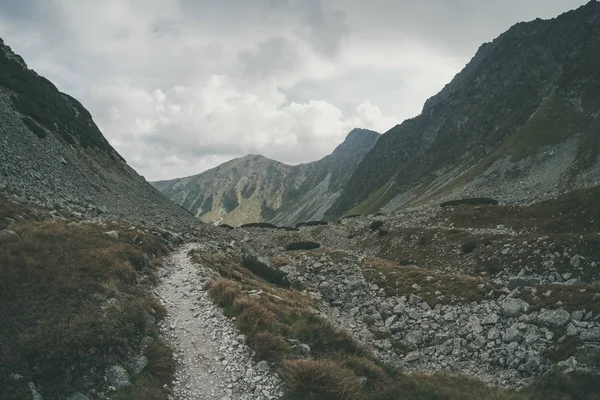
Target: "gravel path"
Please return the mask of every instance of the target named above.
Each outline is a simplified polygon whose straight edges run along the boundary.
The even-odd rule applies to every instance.
[[[208,268],[192,263],[187,254],[192,249],[203,245],[184,245],[171,255],[163,272],[157,292],[167,309],[167,318],[161,325],[162,334],[174,350],[176,358],[179,364],[175,379],[173,392],[176,399],[189,400],[277,399],[281,397],[281,383],[266,361],[255,363],[250,357],[250,351],[244,343],[246,338],[236,330],[232,321],[224,316],[219,308],[214,306],[207,292],[203,290],[205,284],[215,276],[215,272]]]

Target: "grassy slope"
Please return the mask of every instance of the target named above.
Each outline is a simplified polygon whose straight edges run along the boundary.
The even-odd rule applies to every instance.
[[[0,229],[8,228],[20,235],[21,240],[0,245],[0,317],[0,385],[3,399],[21,399],[27,396],[26,382],[32,380],[41,391],[45,399],[53,399],[69,390],[65,382],[67,370],[74,380],[93,367],[101,374],[106,366],[123,361],[138,344],[142,334],[158,337],[156,326],[148,322],[147,316],[153,309],[158,319],[164,314],[164,309],[148,290],[155,279],[152,266],[141,271],[146,255],[160,257],[168,250],[155,235],[94,224],[73,224],[66,220],[48,220],[50,216],[46,211],[22,207],[0,197]],[[158,340],[145,351],[151,363],[127,391],[132,395],[118,398],[145,399],[165,399],[167,394],[161,386],[172,379],[173,362],[170,350]],[[116,228],[121,236],[116,240],[102,233]],[[9,374],[19,374],[25,377],[24,381],[16,383],[9,379]],[[141,244],[134,244],[133,239],[137,235],[141,240]],[[7,217],[18,222],[8,225]]]

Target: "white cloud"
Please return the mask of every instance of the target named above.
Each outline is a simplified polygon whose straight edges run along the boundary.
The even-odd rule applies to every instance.
[[[551,16],[582,4],[587,0],[508,0],[512,5],[459,0],[451,7],[442,0],[407,1],[319,0],[85,0],[6,0],[0,3],[0,36],[28,61],[30,66],[86,105],[109,141],[148,180],[195,174],[232,158],[255,152],[287,163],[314,161],[332,151],[355,126],[383,132],[421,110],[424,101],[443,87],[466,63],[481,42],[489,40],[519,20]]]

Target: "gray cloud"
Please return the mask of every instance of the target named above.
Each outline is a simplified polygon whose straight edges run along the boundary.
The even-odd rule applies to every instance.
[[[499,2],[427,0],[420,1],[358,0],[93,0],[5,0],[0,3],[0,36],[28,61],[29,66],[53,81],[60,89],[77,97],[91,112],[106,137],[131,164],[149,179],[161,179],[198,173],[229,158],[256,152],[289,163],[312,161],[330,152],[354,126],[384,131],[419,112],[425,99],[439,91],[468,61],[481,43],[491,40],[513,24],[538,17],[549,18],[583,4],[585,0],[510,0]]]

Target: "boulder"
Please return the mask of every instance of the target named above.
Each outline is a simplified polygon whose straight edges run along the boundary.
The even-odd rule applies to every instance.
[[[554,327],[563,326],[570,320],[570,313],[563,309],[561,308],[555,310],[551,310],[543,309],[537,317],[537,322]]]
[[[135,376],[141,373],[144,368],[148,365],[148,358],[144,356],[134,356],[128,360],[127,366],[132,376]]]
[[[108,367],[105,374],[108,384],[116,389],[118,389],[132,385],[129,380],[129,376],[125,368],[119,365],[114,365],[109,367]]]
[[[600,328],[591,328],[593,329],[589,329],[583,330],[580,334],[580,338],[585,341],[594,342],[600,342]]]
[[[410,352],[405,356],[404,361],[407,362],[412,362],[416,361],[421,358],[421,355],[419,351],[412,351],[414,352]]]
[[[119,238],[119,235],[117,231],[113,230],[113,231],[104,232],[104,235],[108,236],[112,238],[117,239]]]
[[[525,313],[529,310],[529,305],[526,301],[519,299],[512,298],[508,298],[503,301],[501,305],[504,316],[509,317],[517,317]]]

